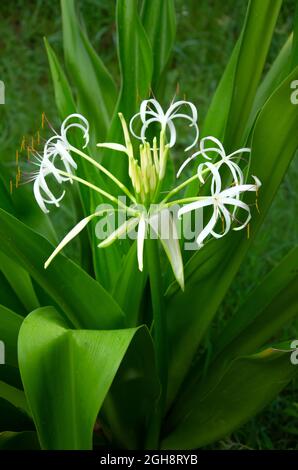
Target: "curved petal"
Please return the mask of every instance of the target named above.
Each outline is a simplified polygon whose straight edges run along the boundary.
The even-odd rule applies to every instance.
[[[219,209],[220,213],[222,213],[225,223],[225,227],[223,232],[219,234],[213,230],[211,232],[214,237],[218,239],[221,238],[226,235],[229,231],[231,227],[231,216],[229,212],[223,205],[219,204]]]
[[[218,217],[218,211],[216,207],[208,223],[200,233],[197,238],[196,240],[200,248],[201,247],[202,247],[204,241],[209,234],[211,234],[211,233],[213,229],[216,224]]]
[[[178,217],[179,219],[182,215],[197,209],[201,209],[200,208],[212,205],[214,205],[214,200],[213,198],[208,196],[208,197],[200,199],[200,200],[192,202],[193,203],[186,204],[181,208],[178,211]]]
[[[145,123],[146,121],[146,116],[148,113],[158,118],[161,123],[164,119],[165,115],[163,110],[161,106],[157,100],[153,99],[149,99],[147,100],[143,100],[140,106],[140,117],[142,122]],[[154,106],[156,110],[157,111],[153,111],[151,108],[147,109],[148,105],[150,105],[150,104]]]
[[[224,198],[221,202],[224,204],[228,205],[232,205],[236,207],[240,208],[246,211],[248,215],[247,218],[243,224],[237,227],[234,227],[233,230],[238,231],[238,230],[242,230],[249,222],[251,218],[251,214],[249,206],[245,203],[244,202],[237,199]]]
[[[211,158],[205,155],[206,150],[207,151],[211,151],[211,147],[207,148],[205,147],[205,143],[209,141],[216,144],[216,148],[212,148],[212,151],[215,151],[222,156],[222,158],[226,156],[226,154],[223,146],[219,139],[213,136],[207,136],[203,138],[202,138],[200,142],[200,149],[205,158]]]

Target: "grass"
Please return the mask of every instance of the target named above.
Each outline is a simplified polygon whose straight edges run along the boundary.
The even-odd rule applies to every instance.
[[[1,159],[6,161],[8,170],[14,160],[16,148],[19,144],[23,134],[32,134],[39,125],[41,114],[44,110],[51,121],[57,124],[57,115],[53,98],[53,91],[42,36],[47,36],[57,52],[62,56],[61,18],[58,0],[14,0],[0,3],[2,16],[0,42],[2,57],[0,68],[0,78],[6,84],[6,106],[0,106],[0,139]],[[182,93],[199,107],[201,123],[240,30],[245,13],[246,3],[242,0],[199,0],[176,0],[178,28],[171,66],[168,75],[168,82],[165,101],[171,101],[178,83]],[[297,157],[293,162],[261,229],[219,313],[217,327],[221,325],[237,308],[246,293],[250,291],[261,277],[269,271],[298,240],[298,226],[294,216],[298,209],[297,185],[298,171]],[[290,384],[279,397],[259,415],[231,436],[211,447],[227,449],[297,449],[298,385],[297,381]],[[101,0],[79,0],[81,12],[86,24],[90,38],[118,82],[119,77],[116,59],[116,47],[114,9],[114,2]],[[291,26],[294,10],[295,0],[285,0],[268,59],[267,68],[286,38]],[[298,322],[284,329],[283,336],[293,339],[297,337]]]

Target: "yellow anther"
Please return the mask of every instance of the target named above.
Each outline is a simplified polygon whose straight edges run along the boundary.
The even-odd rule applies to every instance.
[[[25,136],[23,136],[20,149],[22,152],[25,148]]]
[[[19,156],[19,152],[20,151],[16,150],[16,163],[18,166]]]
[[[257,211],[260,215],[259,205],[258,207],[258,200],[257,198],[255,203]]]
[[[247,239],[251,238],[250,237],[250,224],[248,224],[247,227]]]
[[[40,134],[38,130],[37,132],[37,143],[39,146],[40,142]]]
[[[41,125],[42,129],[44,129],[45,123],[45,114],[46,113],[42,112],[41,121]]]
[[[13,190],[13,182],[11,178],[10,180],[10,194],[12,194]]]

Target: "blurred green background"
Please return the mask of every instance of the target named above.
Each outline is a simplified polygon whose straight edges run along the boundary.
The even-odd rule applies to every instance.
[[[60,0],[11,0],[1,3],[0,47],[1,51],[0,78],[6,84],[6,105],[0,107],[0,143],[1,161],[5,160],[9,171],[14,169],[15,152],[24,134],[33,134],[40,125],[41,115],[44,111],[54,125],[58,123],[53,91],[43,40],[45,35],[60,57],[63,57],[60,9]],[[198,106],[201,124],[211,98],[242,26],[247,4],[246,0],[176,0],[177,22],[177,35],[171,63],[168,73],[164,105],[172,99],[178,86],[181,93]],[[276,263],[298,240],[298,226],[297,222],[298,204],[297,182],[298,176],[298,158],[291,165],[285,179],[276,196],[275,201],[255,242],[219,313],[214,332],[235,310],[243,297]],[[289,386],[265,411],[228,438],[211,447],[230,449],[298,449],[298,380]],[[91,41],[104,60],[117,82],[119,76],[116,59],[115,10],[115,0],[77,0]],[[291,28],[296,0],[284,0],[268,60],[269,65],[285,40]],[[283,332],[284,337],[294,339],[298,338],[298,321]]]

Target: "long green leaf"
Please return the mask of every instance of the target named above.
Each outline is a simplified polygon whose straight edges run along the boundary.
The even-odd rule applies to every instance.
[[[171,364],[170,373],[169,400],[172,400],[188,368],[196,349],[229,287],[257,231],[261,224],[298,145],[298,135],[296,131],[298,124],[298,112],[290,100],[290,84],[298,75],[297,67],[281,85],[266,103],[257,120],[252,140],[252,156],[250,173],[259,177],[262,182],[262,188],[259,195],[260,215],[254,211],[251,226],[251,235],[248,240],[245,232],[232,232],[222,239],[210,242],[210,246],[198,251],[190,262],[195,275],[186,279],[186,285],[185,294],[178,292],[169,299],[168,306],[168,322],[170,333]],[[212,259],[212,269],[208,271],[208,276],[203,279],[201,274],[206,272],[206,255],[203,250],[207,250]]]
[[[244,27],[241,38],[241,42],[237,64],[235,70],[233,92],[225,134],[225,144],[228,149],[234,149],[243,144],[243,135],[248,117],[249,117],[257,89],[265,63],[271,40],[276,22],[282,2],[282,0],[277,0],[273,2],[270,0],[264,0],[260,2],[257,0],[250,0]]]
[[[144,0],[141,14],[142,22],[151,44],[153,56],[153,63],[152,88],[155,94],[157,92],[159,84],[169,60],[176,34],[176,20],[174,0]]]
[[[162,444],[163,449],[189,449],[196,448],[206,445],[222,438],[233,431],[242,424],[257,413],[279,393],[298,372],[298,368],[291,363],[289,349],[269,348],[256,355],[241,357],[232,362],[225,374],[208,394],[202,397],[198,394],[194,394],[191,400],[185,403],[183,418],[179,417],[179,424],[174,415],[169,417],[167,435]]]
[[[73,98],[72,91],[69,84],[65,74],[61,66],[55,53],[45,37],[44,41],[49,63],[51,73],[54,87],[55,99],[56,103],[61,119],[63,120],[69,115],[76,112],[76,106]]]
[[[117,0],[117,13],[118,53],[119,57],[121,76],[121,88],[120,95],[107,139],[110,142],[123,142],[123,136],[122,130],[118,116],[118,112],[122,112],[125,118],[129,120],[136,111],[141,100],[149,96],[150,91],[153,66],[152,52],[151,47],[138,13],[138,0],[132,0],[128,2],[124,0]],[[124,182],[128,181],[127,168],[127,162],[125,157],[117,152],[106,151],[103,160],[105,166]]]
[[[29,275],[27,271],[25,270],[13,260],[4,253],[0,251],[0,268],[18,297],[25,307],[28,312],[34,309],[39,307],[39,302],[36,295]]]
[[[90,121],[91,129],[91,134],[98,140],[105,138],[116,101],[116,91],[114,83],[109,73],[95,51],[78,21],[75,9],[75,4],[74,0],[68,0],[67,2],[61,1],[64,52],[66,65],[73,82],[76,88],[78,97],[78,110]]]
[[[130,345],[138,335],[143,335],[143,347],[149,339],[144,328],[103,331],[81,330],[70,330],[63,320],[53,308],[47,307],[33,312],[25,319],[20,331],[19,340],[19,362],[26,395],[37,427],[40,444],[45,449],[91,449],[93,428],[99,411],[120,365]],[[146,354],[153,355],[153,350],[145,346]]]
[[[297,269],[298,265],[298,248],[296,247],[282,260],[251,293],[218,336],[214,340],[214,350],[210,359],[209,357],[207,373],[204,360],[195,361],[192,365],[182,392],[174,404],[173,412],[183,414],[186,404],[194,395],[205,394],[216,385],[234,358],[250,354],[267,344],[289,321],[298,316],[298,301],[297,297],[298,279]]]
[[[74,263],[62,255],[58,255],[56,259],[46,271],[43,267],[44,263],[54,249],[46,240],[13,217],[0,209],[0,237],[1,249],[5,250],[6,254],[19,262],[30,274],[53,298],[74,325],[89,328],[110,328],[122,326],[124,319],[123,313],[118,305],[99,283],[90,277]]]

